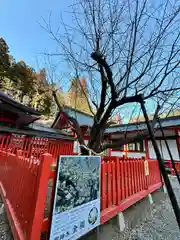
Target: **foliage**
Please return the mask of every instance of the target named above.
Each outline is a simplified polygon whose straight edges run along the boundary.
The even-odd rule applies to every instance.
[[[8,46],[4,39],[2,38],[0,38],[0,78],[2,84],[2,81],[3,83],[4,77],[8,76],[9,69],[10,65],[9,50]]]
[[[28,95],[31,96],[34,92],[34,82],[35,80],[33,74],[33,69],[27,65],[26,64],[24,61],[22,61],[12,64],[11,68],[14,78],[15,79],[13,79],[16,84],[16,88],[20,91],[20,100],[22,103],[24,95]]]
[[[23,61],[16,62],[16,61],[13,57],[9,55],[9,48],[7,44],[3,38],[0,38],[0,89],[12,95],[15,99],[22,103],[35,108],[41,112],[46,115],[52,115],[51,109],[53,104],[53,99],[51,94],[49,90],[50,86],[48,84],[46,80],[46,76],[45,69],[41,69],[40,73],[36,73],[33,68],[28,65]]]

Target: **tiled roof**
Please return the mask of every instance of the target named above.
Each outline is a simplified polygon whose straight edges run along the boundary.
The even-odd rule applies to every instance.
[[[2,92],[0,92],[0,102],[2,102],[11,106],[18,109],[19,110],[26,113],[39,116],[41,115],[40,112],[39,112],[34,109],[30,107],[28,107],[20,103],[19,103],[13,99],[13,98]]]
[[[128,131],[132,131],[143,130],[147,129],[146,123],[144,122],[138,122],[140,123],[135,123],[123,124],[110,127],[111,128],[106,129],[106,133],[112,133]],[[166,119],[161,119],[162,128],[163,127],[168,127],[179,126],[180,124],[180,116],[171,116],[173,117],[164,118]],[[156,123],[155,128],[157,127],[158,129],[158,123],[157,125]]]

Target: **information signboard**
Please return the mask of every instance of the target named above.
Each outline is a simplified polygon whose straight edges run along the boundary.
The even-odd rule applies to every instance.
[[[61,156],[58,162],[56,185],[53,208],[52,217],[50,236],[50,240],[76,240],[96,227],[100,224],[100,170],[101,156]]]
[[[149,174],[149,165],[147,160],[145,160],[144,163],[145,172],[145,176],[148,176]]]

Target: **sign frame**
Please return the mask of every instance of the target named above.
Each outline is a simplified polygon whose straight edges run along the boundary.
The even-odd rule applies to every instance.
[[[91,209],[89,213],[89,215],[93,208],[97,210],[97,218],[95,223],[93,223],[91,228],[87,228],[87,231],[84,231],[77,236],[72,236],[69,238],[63,238],[66,240],[72,239],[73,240],[79,239],[81,237],[87,234],[87,233],[100,225],[100,203],[101,197],[100,199],[101,189],[101,156],[98,155],[94,156],[87,155],[87,156],[81,155],[83,156],[73,155],[61,155],[63,156],[59,156],[57,160],[56,173],[55,180],[52,192],[51,209],[50,223],[49,234],[49,240],[59,240],[61,239],[60,235],[59,237],[52,238],[54,237],[50,234],[53,234],[53,216],[55,219],[55,215],[57,216],[58,214],[63,216],[63,214],[65,214],[69,216],[71,215],[71,212],[73,214],[74,209],[80,208],[84,206],[84,209],[86,209],[85,205],[88,206],[92,205],[91,206]],[[67,158],[67,162],[68,161],[68,157],[71,158],[99,158],[98,169],[97,167],[99,175],[97,179],[98,179],[98,187],[97,191],[98,197],[94,200],[94,204],[96,200],[99,204],[97,208],[95,207],[96,205],[97,204],[93,205],[93,201],[92,198],[89,202],[81,203],[78,207],[77,205],[72,207],[72,209],[68,210],[63,210],[59,212],[56,212],[55,210],[56,206],[57,191],[61,164],[62,158]],[[84,215],[84,211],[82,208],[82,215]],[[78,210],[78,212],[80,211],[81,213],[81,210]],[[85,215],[86,217],[87,219],[87,215]],[[70,213],[67,212],[70,211]],[[59,230],[59,232],[58,235],[60,232]]]

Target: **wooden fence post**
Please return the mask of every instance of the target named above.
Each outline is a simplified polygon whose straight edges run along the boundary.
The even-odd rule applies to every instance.
[[[39,240],[41,235],[42,226],[44,218],[44,212],[46,201],[47,194],[48,190],[48,183],[51,171],[51,165],[53,162],[53,156],[47,153],[45,154],[43,154],[40,158],[40,163],[41,167],[40,172],[38,178],[39,178],[37,182],[39,183],[36,194],[36,205],[34,215],[34,217],[32,221],[31,229],[29,235],[29,240],[35,240],[35,239]]]
[[[145,189],[148,190],[148,175],[150,174],[147,175],[146,173],[147,169],[146,168],[147,166],[145,165],[145,161],[149,161],[144,157],[142,157],[142,158],[144,162],[144,167],[145,181]],[[148,171],[149,173],[149,168]],[[148,167],[149,167],[150,166],[148,166]]]

